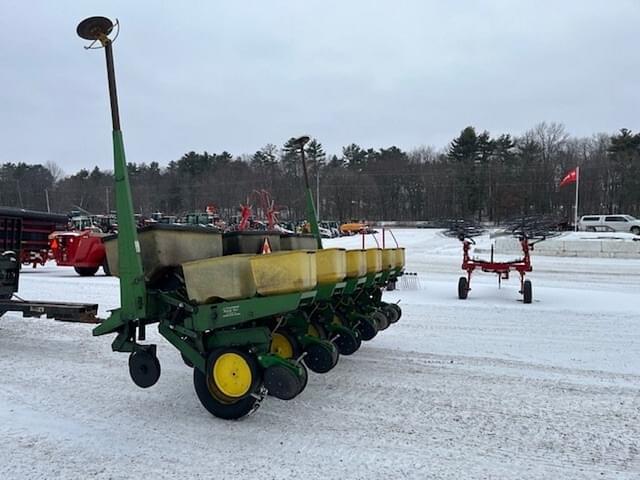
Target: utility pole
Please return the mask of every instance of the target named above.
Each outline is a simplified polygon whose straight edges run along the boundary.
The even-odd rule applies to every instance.
[[[317,220],[319,223],[320,219],[320,207],[321,209],[320,202],[320,180],[319,176],[320,172],[320,167],[319,163],[316,158],[316,208]]]
[[[48,190],[49,189],[45,188],[46,206],[47,204],[47,212],[51,212],[50,208],[50,204]]]
[[[579,166],[577,166],[576,169],[576,179],[575,200],[574,225],[574,231],[578,232],[578,211],[579,189],[579,183],[580,179]]]
[[[24,208],[24,206],[21,193],[20,182],[19,180],[16,180],[17,190],[20,208]]]

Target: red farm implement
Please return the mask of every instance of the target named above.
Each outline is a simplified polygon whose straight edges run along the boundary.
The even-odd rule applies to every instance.
[[[246,203],[240,205],[241,212],[240,221],[236,229],[240,231],[250,230],[253,224],[260,224],[261,222],[252,221],[253,203],[258,203],[258,210],[264,218],[264,223],[263,228],[272,231],[278,229],[279,219],[279,213],[280,206],[276,205],[270,193],[265,190],[254,190],[247,198]]]
[[[103,239],[105,234],[88,229],[83,231],[54,232],[49,236],[51,252],[58,266],[71,266],[80,276],[93,276],[101,266],[107,276],[110,274],[106,259],[106,254]]]
[[[530,280],[525,280],[526,273],[532,271],[530,252],[533,248],[534,244],[544,239],[544,238],[532,242],[525,234],[517,236],[524,256],[520,258],[509,261],[496,261],[494,257],[494,245],[491,246],[490,260],[481,259],[471,256],[470,251],[475,242],[472,238],[463,236],[459,238],[463,244],[463,258],[462,269],[467,272],[467,276],[460,276],[458,284],[458,295],[459,299],[466,299],[471,288],[470,288],[472,273],[477,269],[487,273],[495,273],[498,277],[499,287],[502,280],[508,280],[511,271],[518,272],[520,279],[520,288],[519,292],[523,297],[523,303],[528,304],[532,303],[532,284]]]

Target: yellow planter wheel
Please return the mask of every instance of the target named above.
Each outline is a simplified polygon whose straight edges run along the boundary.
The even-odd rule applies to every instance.
[[[215,350],[209,355],[206,372],[202,372],[198,368],[194,368],[194,385],[198,398],[204,407],[214,416],[225,419],[237,419],[251,412],[259,400],[259,393],[262,383],[262,372],[255,356],[239,349],[226,347]]]
[[[311,336],[315,338],[320,338],[320,334],[318,330],[314,324],[310,323],[308,326],[307,333],[307,335]]]
[[[271,346],[270,347],[270,352],[279,356],[286,359],[291,359],[295,357],[296,349],[295,341],[290,334],[280,331],[272,334]]]
[[[320,339],[327,339],[327,334],[323,326],[315,321],[312,321],[308,323],[307,333],[305,333],[309,336]]]
[[[253,382],[253,378],[250,366],[244,357],[237,353],[230,352],[221,354],[216,360],[212,369],[212,380],[217,389],[224,395],[231,398],[240,398],[247,394]]]

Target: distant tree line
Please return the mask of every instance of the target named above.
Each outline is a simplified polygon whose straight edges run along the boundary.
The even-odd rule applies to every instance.
[[[442,151],[427,146],[404,151],[394,146],[377,150],[353,144],[343,147],[341,155],[327,155],[320,142],[314,139],[306,145],[310,181],[315,196],[318,183],[320,188],[320,210],[322,219],[411,220],[454,218],[499,221],[520,215],[553,214],[561,218],[571,219],[575,191],[573,186],[558,187],[563,174],[580,165],[580,213],[621,213],[640,214],[640,135],[624,128],[614,135],[598,134],[588,138],[571,138],[560,123],[541,123],[521,136],[495,135],[468,126]],[[299,152],[290,138],[281,148],[270,143],[251,155],[234,156],[230,153],[191,152],[163,167],[157,162],[128,164],[136,211],[147,214],[158,211],[173,215],[204,210],[207,205],[215,205],[224,217],[234,215],[254,190],[268,190],[278,204],[283,218],[305,219],[303,179]],[[57,164],[36,165],[5,163],[0,168],[0,205],[45,210],[64,212],[79,207],[93,213],[104,213],[115,206],[112,171],[96,168],[64,176]]]

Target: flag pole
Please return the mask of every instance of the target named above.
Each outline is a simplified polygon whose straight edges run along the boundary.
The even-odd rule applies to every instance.
[[[575,202],[574,223],[574,231],[578,232],[578,211],[579,189],[579,183],[580,179],[579,166],[577,166],[576,169],[576,181]]]

